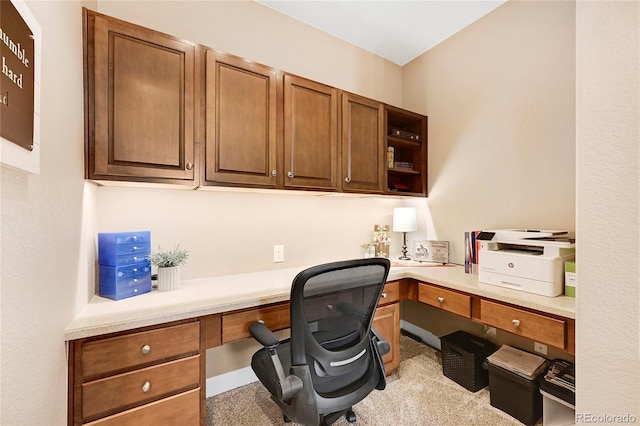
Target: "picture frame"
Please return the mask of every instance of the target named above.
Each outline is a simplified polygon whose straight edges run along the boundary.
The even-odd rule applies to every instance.
[[[449,259],[449,241],[424,240],[414,240],[413,260],[421,262],[448,263]]]

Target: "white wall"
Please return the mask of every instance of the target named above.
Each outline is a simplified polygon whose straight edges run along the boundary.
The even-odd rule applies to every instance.
[[[600,423],[637,423],[640,419],[640,220],[640,2],[577,2],[577,121],[577,234],[579,243],[577,261],[578,286],[577,290],[576,355],[577,386],[576,405],[579,423],[587,423],[590,415]],[[632,422],[615,416],[634,415]]]
[[[134,1],[102,0],[98,2],[99,12],[199,43],[211,48],[252,60],[269,66],[394,105],[402,106],[402,67],[392,63],[253,1]]]
[[[429,189],[428,208],[437,238],[451,241],[451,258],[460,264],[464,259],[463,233],[468,230],[502,228],[575,229],[575,5],[571,2],[553,2],[511,1],[502,5],[404,67],[404,99],[406,107],[426,114],[429,118]]]
[[[41,147],[41,174],[36,176],[1,168],[1,260],[0,306],[1,312],[0,425],[66,425],[67,377],[64,329],[73,318],[79,270],[87,265],[87,258],[80,253],[81,229],[83,217],[83,143],[81,2],[29,2],[28,6],[42,28]]]

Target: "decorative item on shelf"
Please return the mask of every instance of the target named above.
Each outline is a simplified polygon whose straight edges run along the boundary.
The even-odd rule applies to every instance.
[[[440,241],[426,240],[424,241],[414,241],[414,256],[412,260],[424,262],[432,262],[445,264],[448,263],[449,247],[449,241]]]
[[[414,166],[413,163],[409,162],[403,162],[397,161],[394,163],[394,167],[395,169],[408,170],[414,170]]]
[[[180,247],[178,243],[173,250],[164,250],[159,246],[157,251],[152,251],[148,258],[151,263],[158,267],[158,291],[170,291],[177,290],[180,280],[180,266],[185,264],[190,252]]]
[[[406,236],[407,232],[412,232],[417,230],[417,224],[416,209],[413,207],[400,207],[394,208],[393,217],[393,231],[403,233],[403,243],[402,256],[398,258],[401,260],[410,260],[411,258],[407,256],[407,245]]]
[[[376,254],[375,247],[375,245],[371,243],[366,243],[360,246],[363,248],[364,254],[364,258],[374,258]]]
[[[389,258],[389,248],[391,237],[389,227],[389,225],[374,225],[373,241],[375,246],[375,256],[378,257]]]
[[[393,146],[389,146],[387,149],[387,164],[388,168],[392,169],[394,167],[395,157],[395,150]]]
[[[420,141],[420,135],[406,131],[398,129],[389,129],[388,133],[389,135],[401,138],[406,139],[417,141]]]

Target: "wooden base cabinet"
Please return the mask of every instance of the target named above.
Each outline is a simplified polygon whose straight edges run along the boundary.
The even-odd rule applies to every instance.
[[[382,358],[385,368],[386,374],[389,375],[400,367],[400,314],[399,291],[400,284],[397,280],[386,284],[373,320],[373,326],[390,345],[390,352]]]
[[[204,425],[204,388],[204,369],[205,357],[201,342],[200,321],[195,320],[188,322],[174,323],[127,332],[71,341],[69,348],[69,425],[132,425],[161,424]]]

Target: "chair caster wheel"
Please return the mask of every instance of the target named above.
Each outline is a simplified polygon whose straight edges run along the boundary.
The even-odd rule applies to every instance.
[[[349,409],[345,414],[345,418],[349,423],[353,423],[357,421],[356,415],[352,409]]]
[[[284,423],[291,423],[291,419],[289,418],[285,415],[283,415],[283,419]]]

